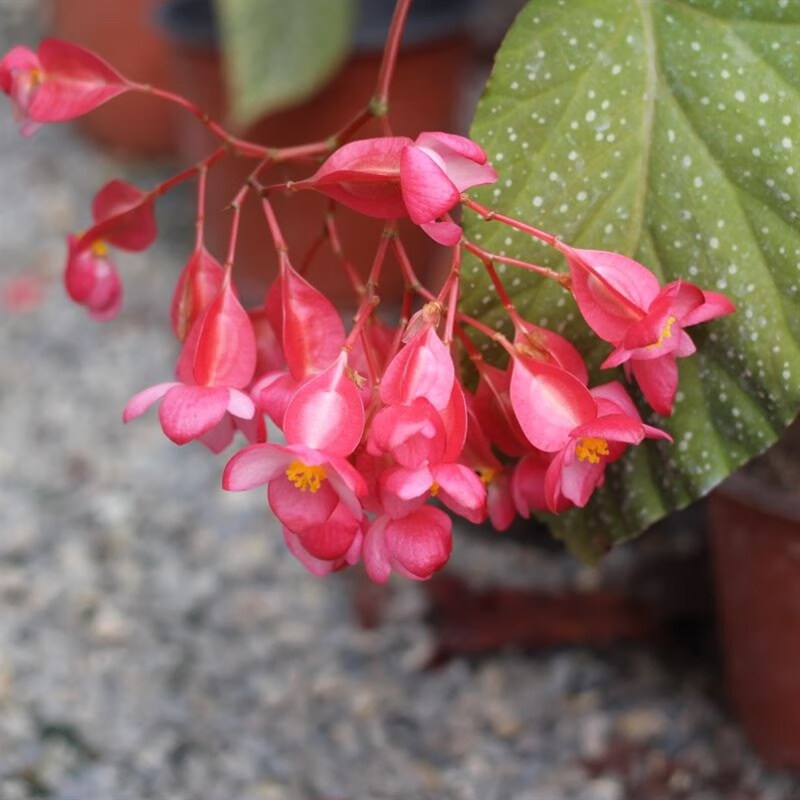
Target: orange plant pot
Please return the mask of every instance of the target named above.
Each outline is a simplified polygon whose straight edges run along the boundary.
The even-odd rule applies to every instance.
[[[52,18],[54,35],[90,49],[105,58],[125,76],[135,81],[170,88],[168,49],[169,41],[155,23],[155,12],[160,0],[52,0]],[[173,111],[167,103],[143,95],[128,93],[115,99],[78,120],[77,125],[92,138],[104,146],[126,156],[143,156],[166,155],[174,150]]]
[[[800,769],[800,504],[794,490],[776,491],[766,483],[758,484],[738,474],[710,497],[711,536],[728,692],[749,737],[764,759],[773,766]]]

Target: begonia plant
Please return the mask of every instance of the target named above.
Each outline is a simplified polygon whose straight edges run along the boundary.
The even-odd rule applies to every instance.
[[[371,102],[351,122],[321,141],[273,148],[239,138],[179,95],[128,80],[100,57],[69,43],[46,39],[36,52],[16,46],[0,60],[0,83],[26,137],[43,124],[73,119],[125,92],[138,92],[181,105],[220,141],[207,157],[147,191],[114,179],[96,193],[87,230],[67,235],[65,292],[97,321],[111,320],[122,308],[122,283],[110,255],[113,248],[143,252],[156,239],[155,201],[179,183],[196,181],[196,242],[163,313],[181,348],[173,376],[160,376],[129,401],[122,416],[128,423],[156,404],[163,433],[178,446],[197,440],[214,453],[240,446],[223,469],[222,488],[233,492],[263,487],[290,551],[314,574],[322,575],[362,562],[370,579],[384,583],[392,572],[419,581],[446,565],[453,545],[452,514],[505,531],[517,515],[542,514],[579,552],[591,557],[659,516],[705,492],[744,459],[763,449],[798,409],[797,342],[784,340],[773,362],[794,357],[779,386],[762,350],[729,338],[742,321],[717,329],[723,317],[749,320],[758,306],[729,277],[752,268],[744,251],[711,281],[711,267],[695,282],[697,256],[665,255],[657,241],[672,222],[668,210],[658,216],[647,184],[665,167],[655,151],[687,125],[668,104],[677,59],[669,27],[687,15],[733,30],[707,3],[618,4],[606,15],[597,4],[577,2],[568,16],[563,3],[532,0],[507,36],[469,138],[444,131],[422,131],[413,139],[394,135],[388,116],[393,72],[411,0],[398,0]],[[336,239],[336,210],[340,205],[386,222],[365,283],[343,255],[342,278],[351,284],[358,308],[350,324],[298,268],[305,254],[289,253],[271,197],[309,191],[325,194],[330,204],[325,233]],[[655,503],[624,482],[643,460],[654,474],[693,438],[686,417],[703,404],[703,369],[682,367],[728,336],[730,384],[769,424],[772,436],[734,436],[710,479],[690,480],[691,469],[663,468],[684,481],[684,490]],[[245,308],[236,285],[237,236],[243,203],[258,203],[279,259],[279,272],[259,307]],[[595,64],[617,77],[623,66],[608,62],[621,37],[631,49],[626,62],[637,80],[619,91],[629,110],[616,111],[592,88],[570,87],[572,61],[561,72],[572,97],[556,102],[558,92],[533,103],[563,65],[548,50],[566,37],[589,87]],[[230,238],[224,261],[209,253],[204,238],[207,174],[227,158],[251,159],[252,171],[230,203]],[[646,139],[645,176],[627,205],[597,233],[605,209],[619,201],[605,175],[623,159],[608,126],[636,126],[635,111],[643,124],[627,133]],[[449,270],[439,286],[422,284],[395,221],[409,219],[449,253]],[[797,247],[797,213],[781,210],[775,220],[754,205],[755,189],[737,219],[765,230],[762,250],[767,253],[771,225]],[[398,316],[381,316],[381,279],[387,269],[399,270],[406,284]],[[734,224],[722,208],[710,231],[698,213],[695,229],[712,252]],[[582,114],[585,125],[606,120],[583,150],[568,105],[583,103],[585,91],[594,103]],[[596,206],[573,226],[564,222],[590,191],[579,188],[574,199],[558,199],[576,184],[590,186]],[[277,183],[273,168],[290,162],[309,165],[307,178]],[[622,505],[617,531],[603,530],[608,502]],[[755,18],[785,22],[778,4],[763,2]],[[362,126],[377,117],[385,135],[358,139]],[[635,211],[637,236],[611,236]],[[552,232],[543,228],[551,207],[563,209]],[[569,124],[542,133],[546,113]],[[641,53],[649,61],[642,76],[633,60]],[[770,82],[754,67],[746,79]],[[739,64],[731,38],[729,67]],[[747,40],[745,12],[737,35]],[[698,52],[689,38],[679,52]]]

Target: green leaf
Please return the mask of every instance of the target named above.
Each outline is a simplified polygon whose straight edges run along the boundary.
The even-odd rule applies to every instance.
[[[307,97],[322,85],[344,59],[350,44],[355,12],[355,0],[299,0],[295,3],[284,0],[216,0],[216,11],[221,24],[222,49],[231,97],[231,112],[234,119],[241,124],[251,122],[266,112]]]
[[[587,506],[547,520],[575,551],[591,559],[668,513],[707,493],[734,469],[769,446],[800,409],[800,321],[798,199],[800,192],[799,1],[641,0],[534,0],[523,9],[497,54],[494,70],[470,131],[501,173],[499,183],[475,193],[478,200],[554,233],[578,247],[619,251],[644,263],[665,282],[680,277],[730,296],[739,308],[735,315],[690,329],[699,353],[681,361],[679,394],[673,416],[665,421],[651,412],[644,417],[672,433],[674,445],[649,442],[633,449],[607,472],[607,484]],[[571,298],[556,285],[510,267],[503,272],[506,285],[527,318],[568,335],[587,354],[595,383],[622,377],[620,373],[595,369],[610,347],[592,337]],[[529,237],[467,214],[466,232],[488,249],[564,269],[561,258]],[[504,314],[480,265],[470,262],[462,307],[495,327],[504,327]],[[630,390],[644,413],[637,387]]]

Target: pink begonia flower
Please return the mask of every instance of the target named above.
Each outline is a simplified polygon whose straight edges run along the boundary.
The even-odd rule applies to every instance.
[[[97,55],[74,44],[54,39],[43,40],[36,53],[22,46],[13,47],[0,61],[0,89],[10,97],[23,136],[29,136],[43,123],[69,120],[91,111],[131,87],[124,77]]]
[[[461,193],[474,186],[491,183],[497,180],[497,173],[487,162],[486,153],[476,144],[465,137],[439,132],[424,132],[414,141],[405,137],[382,137],[351,142],[341,147],[308,179],[290,184],[293,189],[307,188],[317,190],[366,215],[386,219],[393,219],[408,216],[440,244],[453,246],[461,239],[461,228],[450,220],[440,220],[458,204]]]
[[[282,445],[265,443],[251,445],[235,454],[226,465],[222,481],[223,488],[228,491],[245,491],[267,484],[267,500],[273,512],[287,529],[298,537],[305,551],[314,557],[330,561],[344,556],[351,547],[361,528],[363,512],[359,499],[367,490],[362,478],[346,459],[298,444]]]
[[[73,301],[87,308],[91,317],[98,321],[106,321],[112,319],[118,312],[121,306],[123,294],[123,287],[113,262],[109,259],[107,246],[101,241],[95,242],[90,249],[79,249],[77,240],[73,235],[67,238],[68,248],[68,256],[63,278],[66,291]]]
[[[555,513],[563,496],[577,506],[584,506],[596,487],[602,484],[606,463],[619,457],[625,445],[640,443],[645,437],[670,439],[667,433],[643,424],[631,402],[619,400],[624,391],[618,383],[609,398],[602,388],[599,400],[573,374],[552,365],[515,359],[510,390],[512,404],[524,433],[533,446],[546,453],[556,453],[546,471],[544,491],[546,506]]]
[[[99,321],[106,321],[114,317],[121,307],[123,288],[115,267],[108,256],[108,244],[130,251],[139,251],[148,247],[155,239],[157,232],[152,203],[146,194],[130,184],[120,180],[112,180],[95,195],[92,208],[95,224],[81,235],[67,237],[68,255],[63,278],[66,291],[72,300],[87,307],[92,317]]]
[[[452,523],[449,516],[439,509],[429,506],[424,506],[397,520],[383,514],[371,522],[365,536],[363,546],[363,558],[367,573],[372,580],[379,583],[385,583],[392,571],[414,580],[426,580],[447,563],[452,549]]]
[[[293,554],[313,572],[340,567],[359,560],[363,512],[359,498],[367,492],[362,476],[344,458],[297,444],[286,445],[256,444],[242,450],[228,462],[223,475],[222,487],[229,491],[245,491],[267,483],[269,505],[285,528],[284,536]],[[321,566],[318,561],[329,562]]]
[[[184,344],[177,368],[178,381],[158,384],[142,391],[131,399],[124,410],[123,419],[126,423],[139,416],[158,400],[164,398],[158,412],[164,434],[179,446],[198,439],[216,451],[224,438],[217,426],[222,426],[233,435],[228,414],[243,420],[252,420],[257,411],[249,395],[242,391],[252,380],[256,355],[255,337],[248,317],[227,277],[217,296],[198,319]]]
[[[651,407],[664,416],[671,415],[678,382],[676,358],[691,355],[696,348],[683,328],[735,312],[735,308],[729,299],[722,294],[703,290],[693,284],[683,281],[672,282],[661,288],[656,277],[638,262],[619,254],[602,251],[578,250],[562,246],[570,268],[573,292],[583,317],[599,337],[615,345],[615,350],[602,366],[611,367],[629,363],[625,370],[632,373]]]
[[[281,346],[287,368],[273,371],[260,376],[252,388],[252,393],[261,407],[279,427],[284,428],[283,419],[288,403],[303,382],[330,366],[339,356],[345,340],[344,326],[339,313],[329,299],[302,277],[290,265],[284,265],[279,276],[269,291],[265,303],[265,314]]]
[[[181,342],[185,340],[198,318],[218,294],[224,279],[224,268],[201,244],[195,249],[181,273],[173,295],[170,313],[171,325],[176,336]]]
[[[363,511],[359,500],[367,491],[365,481],[346,459],[360,442],[364,427],[364,410],[359,391],[347,373],[347,353],[340,351],[339,357],[325,370],[302,385],[289,402],[285,415],[286,446],[268,444],[252,446],[236,454],[227,464],[223,478],[223,488],[233,491],[242,491],[267,483],[269,505],[285,527],[285,538],[292,552],[313,572],[320,574],[358,560],[360,548],[355,545],[361,533]]]

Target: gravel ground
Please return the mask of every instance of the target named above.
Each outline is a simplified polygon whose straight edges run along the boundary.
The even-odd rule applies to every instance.
[[[354,576],[314,580],[286,552],[259,495],[227,495],[218,488],[221,463],[200,447],[175,448],[164,439],[152,415],[124,429],[119,412],[132,393],[169,375],[175,350],[164,322],[172,283],[188,250],[188,197],[167,197],[158,209],[164,235],[144,257],[118,257],[127,291],[125,308],[113,325],[99,326],[64,298],[59,283],[65,232],[87,226],[91,194],[106,180],[121,173],[145,187],[158,178],[159,169],[126,167],[98,153],[66,127],[52,127],[22,142],[4,102],[0,114],[0,258],[4,285],[23,274],[48,285],[44,301],[29,313],[3,311],[2,332],[0,615],[0,797],[4,800],[522,800],[797,800],[800,791],[788,776],[765,771],[715,697],[715,668],[701,659],[677,662],[645,648],[569,649],[530,655],[512,649],[475,659],[454,658],[434,670],[426,667],[435,646],[422,587],[398,582],[387,599],[382,626],[368,631],[358,625],[353,609]],[[452,569],[478,583],[498,582],[551,588],[601,582],[637,557],[631,548],[612,557],[600,575],[560,553],[461,535]],[[5,1],[2,46],[14,36],[33,40],[26,4]]]

